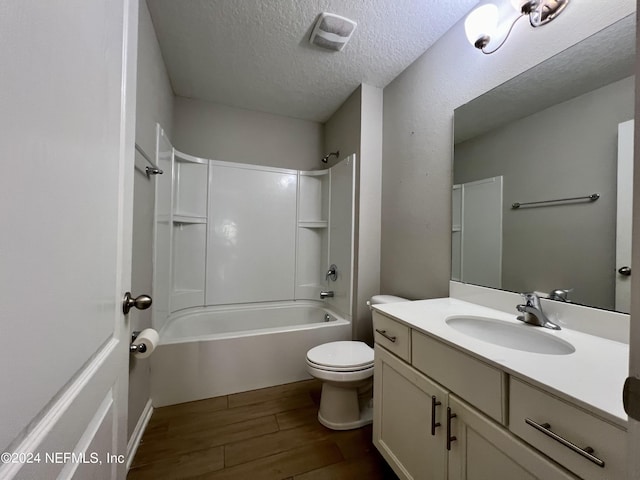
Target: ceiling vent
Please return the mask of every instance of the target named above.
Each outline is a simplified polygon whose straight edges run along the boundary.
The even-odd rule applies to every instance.
[[[322,12],[319,17],[312,32],[310,39],[310,43],[325,49],[336,51],[341,51],[349,40],[357,25],[356,22],[341,16],[329,13]]]

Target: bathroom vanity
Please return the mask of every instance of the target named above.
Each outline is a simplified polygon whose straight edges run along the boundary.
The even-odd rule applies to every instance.
[[[611,479],[626,478],[626,416],[622,403],[622,386],[627,373],[628,347],[625,343],[567,328],[557,331],[526,325],[516,320],[516,312],[510,313],[452,298],[444,298],[375,307],[373,318],[375,333],[374,412],[373,442],[401,479],[462,479],[466,478],[525,479]]]

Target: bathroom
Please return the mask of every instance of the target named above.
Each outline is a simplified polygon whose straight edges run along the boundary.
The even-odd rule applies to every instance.
[[[250,107],[230,84],[218,100],[198,100],[192,78],[171,78],[166,65],[181,53],[164,49],[160,22],[189,15],[175,2],[167,2],[164,20],[154,11],[162,2],[94,2],[90,5],[9,6],[1,22],[13,38],[1,47],[10,63],[4,89],[13,93],[5,98],[5,157],[24,160],[6,163],[10,175],[2,176],[3,218],[19,227],[2,239],[3,275],[2,347],[6,389],[2,405],[3,450],[27,453],[109,451],[118,459],[95,473],[95,478],[124,478],[134,458],[120,461],[142,436],[146,419],[151,416],[153,361],[160,348],[147,359],[129,358],[130,331],[153,327],[152,309],[122,315],[119,304],[125,290],[137,295],[154,293],[154,184],[164,177],[143,174],[148,163],[133,148],[134,143],[155,162],[158,123],[177,151],[198,158],[306,172],[333,167],[353,152],[359,162],[354,192],[353,293],[350,317],[352,338],[372,344],[374,337],[367,300],[381,292],[416,300],[448,297],[461,290],[452,285],[452,184],[460,182],[454,176],[454,110],[634,13],[635,1],[618,0],[595,12],[589,2],[572,1],[558,19],[537,29],[520,20],[499,52],[484,56],[465,38],[464,19],[478,2],[452,2],[442,7],[442,22],[433,22],[420,2],[393,3],[399,25],[411,25],[424,44],[405,43],[411,58],[384,80],[363,77],[351,86],[331,85],[342,92],[311,120],[308,111],[290,112],[265,104]],[[329,1],[314,5],[287,24],[296,46],[303,49],[339,77],[340,56],[364,42],[386,42],[385,34],[369,28],[375,19],[359,15],[357,7]],[[307,45],[316,16],[325,11],[339,13],[359,23],[344,52],[325,53]],[[1,478],[89,478],[91,463],[43,461],[39,464],[17,461],[0,466]],[[237,14],[244,20],[233,39],[238,43],[253,31],[264,34],[259,17],[271,13],[217,1],[225,24]],[[581,313],[594,331],[607,330],[605,310],[591,309]],[[503,288],[514,291],[575,287],[565,284]],[[397,319],[403,313],[385,305],[375,312]],[[515,19],[511,1],[501,1],[501,14]],[[217,81],[215,64],[204,69],[209,76],[202,83]],[[244,85],[269,84],[271,78],[243,79]],[[532,194],[507,200],[505,182],[505,202],[539,200]],[[612,201],[603,189],[594,209]],[[640,469],[628,455],[628,479]],[[499,310],[516,310],[511,296]],[[320,158],[338,150],[340,155],[323,164]],[[415,26],[417,17],[429,25],[426,33]],[[387,2],[377,2],[373,11],[387,12]],[[638,335],[631,321],[631,350]],[[634,420],[629,419],[628,437],[635,435]],[[614,310],[605,300],[590,305]],[[304,467],[281,478],[306,474]],[[533,142],[522,141],[521,149],[534,149]],[[135,162],[134,175],[121,173]],[[194,59],[185,57],[183,67],[189,68]],[[332,463],[350,462],[341,457],[333,457]],[[277,10],[278,1],[262,7]],[[318,96],[325,86],[315,82]],[[249,53],[258,45],[254,36]],[[622,397],[622,387],[611,395]],[[274,98],[279,90],[270,83]]]

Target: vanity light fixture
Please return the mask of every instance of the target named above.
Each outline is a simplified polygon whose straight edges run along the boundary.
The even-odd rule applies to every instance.
[[[490,52],[485,49],[491,40],[491,36],[497,30],[498,18],[498,7],[492,3],[485,4],[472,11],[465,20],[465,32],[470,43],[480,50],[485,54],[493,54],[503,46],[518,20],[528,15],[531,27],[538,27],[547,24],[557,17],[568,5],[569,0],[512,0],[512,5],[521,13],[511,24],[501,43]]]

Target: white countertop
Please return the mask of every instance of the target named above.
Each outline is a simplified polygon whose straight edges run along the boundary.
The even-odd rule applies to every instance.
[[[435,299],[380,305],[375,305],[374,309],[434,338],[463,351],[512,375],[580,406],[626,429],[628,418],[624,410],[622,400],[622,388],[628,373],[629,349],[627,344],[564,328],[559,331],[526,325],[516,319],[516,313],[511,314],[452,298]],[[536,328],[571,343],[575,348],[575,352],[564,355],[539,354],[512,349],[479,340],[456,330],[445,322],[446,317],[462,315],[478,316],[501,320],[526,328]]]

